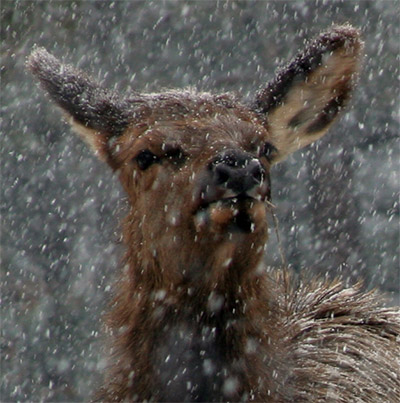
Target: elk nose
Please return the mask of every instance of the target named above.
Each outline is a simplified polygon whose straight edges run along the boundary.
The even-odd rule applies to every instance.
[[[227,150],[222,153],[211,163],[210,168],[212,172],[214,184],[218,186],[223,186],[237,194],[245,193],[249,191],[253,188],[261,184],[265,176],[265,171],[259,160],[255,158],[250,154],[234,150]]]

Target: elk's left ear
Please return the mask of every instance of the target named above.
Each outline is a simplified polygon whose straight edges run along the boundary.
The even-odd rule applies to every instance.
[[[63,110],[72,126],[92,148],[99,157],[113,166],[110,151],[108,146],[110,139],[121,134],[132,119],[132,105],[120,98],[117,94],[102,87],[94,80],[81,71],[67,64],[63,64],[43,48],[36,48],[28,58],[27,67],[39,80],[42,86],[59,107]]]
[[[348,100],[355,84],[362,45],[358,31],[348,25],[334,27],[330,30],[322,34],[313,42],[288,65],[279,72],[274,80],[256,94],[254,108],[256,112],[264,115],[266,124],[272,137],[272,142],[278,151],[278,160],[283,159],[289,154],[319,139],[328,129]]]

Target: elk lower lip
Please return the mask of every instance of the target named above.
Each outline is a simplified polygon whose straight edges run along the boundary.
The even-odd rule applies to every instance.
[[[248,233],[252,232],[254,225],[253,221],[249,213],[249,209],[253,206],[254,203],[259,203],[261,202],[249,196],[245,195],[239,195],[234,197],[220,199],[209,203],[205,203],[201,206],[197,212],[201,214],[206,212],[214,206],[224,209],[224,208],[232,210],[234,213],[226,227],[227,232],[241,232]]]
[[[221,206],[239,209],[239,210],[248,209],[252,203],[256,203],[259,201],[254,198],[250,196],[244,195],[238,195],[233,197],[223,198],[204,203],[200,205],[200,210],[209,208],[209,206],[218,204]]]

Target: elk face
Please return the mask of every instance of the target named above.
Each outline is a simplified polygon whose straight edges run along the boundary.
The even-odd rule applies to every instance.
[[[131,219],[145,249],[152,255],[147,258],[171,262],[174,255],[173,267],[180,267],[179,271],[186,278],[205,274],[189,268],[216,264],[214,259],[226,261],[226,265],[230,264],[239,245],[242,258],[249,258],[249,250],[254,255],[261,254],[267,235],[266,202],[270,196],[269,172],[273,151],[267,131],[254,114],[231,101],[231,108],[224,105],[218,98],[205,94],[200,95],[171,93],[158,100],[138,133],[138,126],[134,125],[113,142],[111,152],[115,166],[119,171],[121,181],[128,194],[132,207]]]
[[[121,181],[129,197],[131,210],[127,220],[125,239],[142,267],[151,266],[173,281],[191,280],[206,276],[213,281],[224,273],[243,273],[247,267],[254,269],[260,259],[267,236],[266,206],[270,193],[269,171],[270,165],[284,158],[289,154],[321,137],[327,130],[349,98],[353,85],[362,46],[357,30],[343,25],[322,34],[301,53],[264,88],[257,93],[252,105],[244,106],[228,95],[216,96],[186,92],[168,92],[163,94],[143,95],[124,99],[100,86],[81,72],[61,63],[42,49],[34,50],[27,64],[56,102],[69,116],[73,125],[100,157],[119,173]]]

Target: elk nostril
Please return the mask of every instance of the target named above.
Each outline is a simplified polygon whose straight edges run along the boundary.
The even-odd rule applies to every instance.
[[[213,185],[225,187],[237,193],[242,193],[248,191],[254,187],[260,185],[263,181],[265,177],[265,171],[259,160],[249,155],[243,154],[234,155],[232,151],[228,154],[219,156],[219,158],[211,164],[209,168],[213,173]]]
[[[252,168],[251,172],[251,176],[259,183],[260,183],[263,181],[264,177],[264,171],[262,167],[258,164]]]
[[[224,164],[218,164],[215,168],[215,174],[216,184],[219,185],[223,184],[228,182],[231,176],[230,172],[230,168]]]

